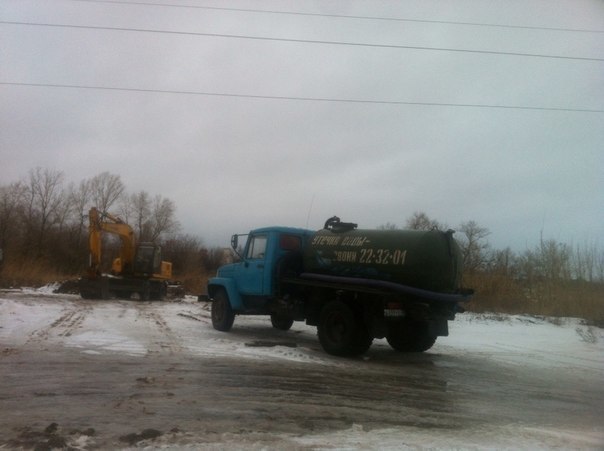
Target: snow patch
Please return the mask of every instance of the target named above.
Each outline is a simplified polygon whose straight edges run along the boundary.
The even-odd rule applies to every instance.
[[[42,294],[54,294],[55,290],[56,290],[60,287],[61,283],[59,282],[53,282],[38,288],[28,287],[22,287],[21,290],[24,293],[28,293],[35,294],[33,293]]]
[[[410,427],[402,429],[393,428],[364,431],[362,426],[353,424],[351,429],[329,433],[290,438],[295,444],[317,450],[391,450],[442,449],[490,449],[523,450],[545,450],[554,448],[583,449],[598,449],[604,441],[604,436],[601,431],[586,431],[579,434],[575,431],[566,431],[558,429],[534,428],[511,425],[492,430],[475,429],[449,430],[445,433],[435,428],[430,434],[425,429]]]

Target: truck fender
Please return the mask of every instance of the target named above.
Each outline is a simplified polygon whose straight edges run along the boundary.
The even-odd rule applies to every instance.
[[[216,277],[211,279],[208,283],[208,293],[210,298],[212,299],[215,293],[218,288],[223,288],[226,292],[228,296],[231,307],[234,311],[240,311],[244,309],[243,302],[235,284],[234,280],[230,278],[222,278]]]

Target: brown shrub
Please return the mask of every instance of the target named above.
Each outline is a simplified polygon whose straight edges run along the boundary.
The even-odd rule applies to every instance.
[[[43,260],[35,260],[27,262],[6,262],[0,269],[0,288],[7,288],[27,286],[36,287],[40,287],[50,283],[80,278],[80,274],[68,274],[55,268],[50,264]],[[173,280],[183,285],[186,293],[195,295],[205,293],[207,281],[213,274],[207,274],[201,270],[189,269],[188,271],[174,274]]]
[[[73,277],[73,274],[68,274],[55,268],[47,262],[43,260],[33,260],[31,261],[5,262],[0,269],[0,287],[6,288],[15,287],[28,286],[39,287],[54,282],[68,279]]]
[[[476,312],[483,312],[488,311],[513,314],[528,314],[559,317],[577,317],[598,323],[604,322],[604,284],[591,282],[564,280],[544,280],[534,281],[530,283],[517,281],[509,277],[490,274],[472,274],[464,277],[464,285],[474,288],[475,292],[474,298],[467,304],[466,310]]]
[[[207,290],[206,286],[209,278],[213,277],[213,274],[208,274],[199,270],[188,270],[188,271],[175,274],[173,279],[179,283],[184,287],[186,294],[193,295],[205,294]]]

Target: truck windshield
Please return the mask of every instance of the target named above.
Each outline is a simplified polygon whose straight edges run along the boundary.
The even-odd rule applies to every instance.
[[[247,251],[246,258],[249,259],[263,259],[265,255],[267,240],[267,235],[257,235],[250,238],[250,240]]]

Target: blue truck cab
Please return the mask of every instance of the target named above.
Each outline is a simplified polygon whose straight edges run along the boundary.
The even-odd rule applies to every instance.
[[[216,276],[208,280],[208,294],[213,302],[212,312],[214,325],[220,330],[228,331],[232,326],[235,314],[257,314],[261,315],[272,314],[272,308],[278,294],[278,282],[279,272],[285,259],[292,256],[299,256],[307,241],[314,231],[299,228],[285,227],[266,227],[253,230],[245,235],[233,235],[231,244],[234,249],[238,249],[239,237],[248,236],[241,256],[241,261],[219,267]],[[274,326],[283,329],[289,329],[294,319],[270,315]]]

